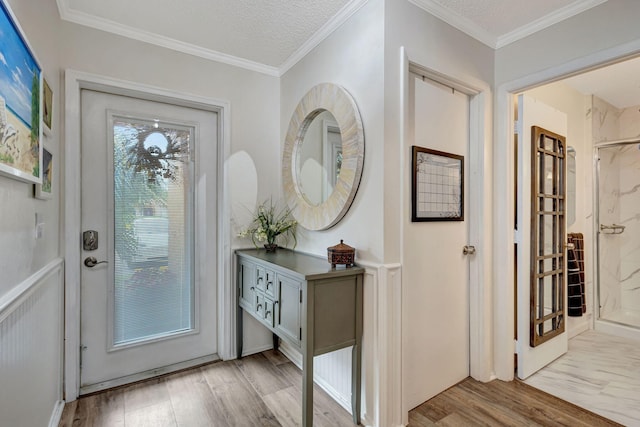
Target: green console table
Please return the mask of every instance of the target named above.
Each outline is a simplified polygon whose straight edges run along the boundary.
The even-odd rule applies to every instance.
[[[363,268],[357,266],[332,268],[326,259],[300,253],[287,249],[280,248],[271,254],[262,249],[236,250],[238,296],[237,337],[237,356],[241,358],[243,337],[242,314],[243,310],[257,319],[274,334],[274,348],[278,347],[278,337],[301,351],[303,376],[302,417],[304,427],[313,426],[313,357],[352,345],[352,411],[354,424],[360,423],[361,354],[362,321],[363,309]]]

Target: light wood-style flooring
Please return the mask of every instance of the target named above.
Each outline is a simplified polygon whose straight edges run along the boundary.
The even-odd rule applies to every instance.
[[[220,427],[227,426],[247,427],[260,426],[301,426],[301,393],[302,377],[299,369],[278,352],[268,351],[237,360],[213,363],[181,372],[83,397],[66,405],[59,427],[109,426],[123,427],[208,426]],[[617,426],[617,424],[517,381],[509,382],[494,381],[486,384],[468,378],[411,411],[409,427],[464,426]],[[353,426],[350,414],[316,386],[314,392],[314,426]]]
[[[144,427],[199,427],[301,426],[302,380],[301,371],[279,352],[266,351],[237,360],[213,363],[181,372],[83,397],[65,406],[59,427]],[[353,426],[351,415],[316,385],[314,389],[314,426],[338,427]]]
[[[621,425],[527,385],[519,380],[504,382],[496,380],[483,384],[468,377],[462,382],[438,395],[414,409],[409,413],[409,427],[460,426],[546,426],[591,427],[619,426]]]

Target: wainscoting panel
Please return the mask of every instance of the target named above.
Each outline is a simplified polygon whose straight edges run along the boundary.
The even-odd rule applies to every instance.
[[[39,426],[56,425],[60,414],[62,395],[63,331],[63,259],[56,259],[16,287],[10,294],[0,299],[0,376],[2,385],[0,389],[0,424],[4,426]]]
[[[381,427],[402,426],[401,399],[401,353],[401,326],[400,322],[401,304],[401,268],[400,264],[382,265],[358,261],[358,265],[365,268],[363,300],[362,378],[361,417],[361,424],[365,426]],[[348,411],[351,412],[351,347],[314,357],[314,381]],[[283,353],[299,367],[301,367],[301,354],[283,342],[280,348]]]

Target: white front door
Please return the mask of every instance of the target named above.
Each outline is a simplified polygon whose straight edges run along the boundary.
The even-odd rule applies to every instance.
[[[467,377],[469,373],[469,258],[463,254],[463,247],[468,244],[468,218],[474,213],[469,211],[468,178],[462,194],[464,221],[449,220],[426,222],[411,222],[409,215],[405,220],[403,266],[402,278],[403,286],[403,392],[404,410],[409,410]],[[469,113],[469,96],[410,72],[409,78],[410,108],[410,128],[415,146],[452,154],[464,157],[464,178],[468,177]],[[426,191],[430,192],[429,201],[441,206],[452,190],[447,189],[446,165],[435,167],[433,176],[429,173]]]
[[[81,146],[82,157],[81,196],[82,258],[84,262],[81,271],[81,394],[92,392],[216,358],[217,345],[216,274],[215,268],[217,231],[216,168],[218,115],[212,112],[82,89]]]
[[[523,380],[566,352],[568,348],[566,325],[566,220],[565,216],[566,190],[566,166],[564,162],[566,147],[562,138],[567,135],[567,119],[566,114],[524,95],[518,97],[518,122],[517,127],[518,155],[516,239],[517,275],[517,337],[516,344],[518,377]],[[535,128],[544,128],[547,134],[533,134]]]

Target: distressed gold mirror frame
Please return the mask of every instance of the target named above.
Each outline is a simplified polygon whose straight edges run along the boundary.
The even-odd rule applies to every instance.
[[[284,195],[288,205],[292,210],[292,214],[301,226],[309,230],[323,230],[332,227],[344,217],[355,197],[361,177],[364,160],[364,137],[363,126],[357,106],[351,95],[341,87],[330,83],[323,83],[315,86],[301,99],[292,116],[285,139],[282,174]],[[335,118],[339,126],[342,140],[342,165],[333,191],[324,202],[313,206],[304,195],[300,180],[298,157],[307,129],[315,117],[324,111],[329,111]]]

